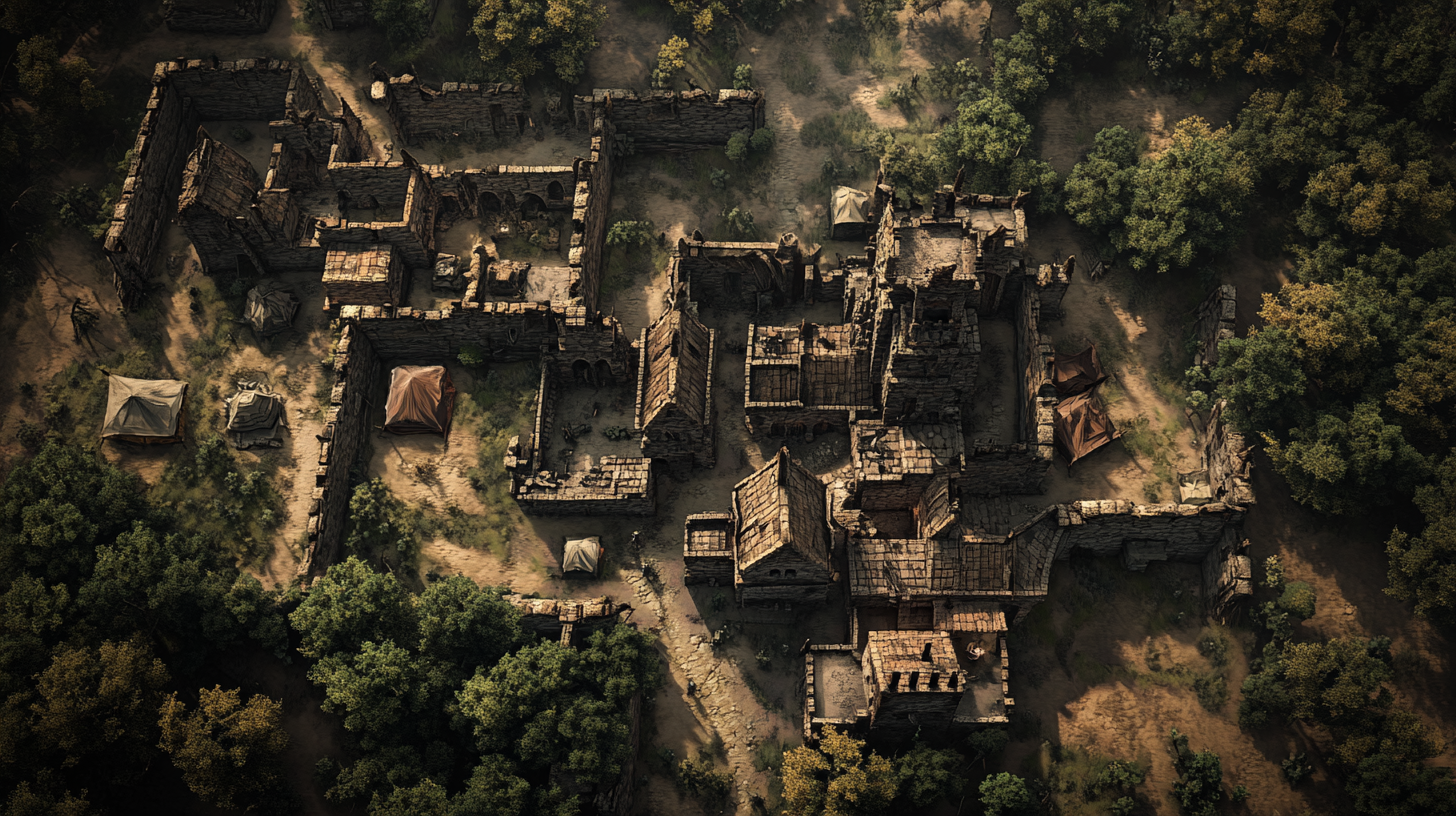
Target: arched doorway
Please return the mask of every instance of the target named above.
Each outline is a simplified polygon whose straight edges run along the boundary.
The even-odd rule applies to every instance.
[[[598,360],[595,369],[597,385],[608,385],[612,383],[614,379],[609,363],[605,360]]]
[[[562,201],[564,197],[564,189],[562,185],[559,181],[552,181],[547,188],[547,198],[549,201],[556,202]]]
[[[532,216],[541,213],[545,211],[545,202],[538,196],[532,193],[525,193],[520,200],[520,207],[523,216]]]
[[[496,194],[486,191],[479,193],[479,208],[482,213],[489,212],[500,212],[503,208],[502,202]]]
[[[590,365],[587,361],[579,359],[573,362],[572,367],[573,381],[576,383],[585,383],[590,384],[592,375],[592,370]]]

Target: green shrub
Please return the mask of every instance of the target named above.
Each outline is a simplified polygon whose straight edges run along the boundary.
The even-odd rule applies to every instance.
[[[486,364],[486,354],[485,349],[478,345],[472,344],[466,344],[461,350],[457,357],[458,360],[462,365],[473,368]]]
[[[1307,620],[1314,615],[1316,608],[1316,594],[1312,587],[1303,582],[1292,582],[1285,585],[1284,590],[1278,602],[1280,609],[1301,620]]]
[[[752,90],[752,75],[753,73],[751,64],[738,64],[734,70],[733,79],[733,86],[735,90]]]

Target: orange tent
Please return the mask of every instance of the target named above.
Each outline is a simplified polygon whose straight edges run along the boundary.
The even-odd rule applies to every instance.
[[[1078,394],[1093,388],[1107,378],[1100,364],[1095,345],[1075,355],[1054,354],[1052,382],[1059,395],[1064,397]]]
[[[444,366],[399,366],[392,370],[391,384],[385,411],[385,430],[400,434],[427,433],[447,434],[451,419],[456,391]]]
[[[1070,465],[1120,436],[1107,415],[1097,394],[1098,386],[1093,386],[1090,390],[1062,400],[1055,409],[1053,419],[1055,441]]]

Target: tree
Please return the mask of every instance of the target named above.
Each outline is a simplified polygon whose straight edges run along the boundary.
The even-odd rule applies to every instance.
[[[325,576],[315,583],[300,606],[289,616],[293,626],[303,637],[298,650],[305,656],[319,658],[331,654],[360,652],[365,642],[381,643],[385,641],[412,643],[418,640],[418,625],[412,595],[394,576],[378,574],[351,555],[346,561],[331,566]]]
[[[343,714],[344,727],[359,734],[369,743],[397,742],[422,709],[427,689],[421,681],[422,669],[412,654],[388,640],[381,643],[363,642],[357,654],[326,653],[308,672],[309,679],[325,688],[326,697],[322,707],[326,711]]]
[[[453,816],[445,788],[434,781],[427,778],[416,785],[406,788],[396,787],[388,796],[374,795],[369,807],[369,816]]]
[[[1032,805],[1032,799],[1023,779],[1010,773],[1002,772],[985,778],[979,786],[980,797],[986,816],[1014,816],[1030,812]]]
[[[1121,228],[1127,216],[1133,193],[1133,182],[1140,151],[1136,137],[1120,125],[1100,130],[1095,136],[1093,148],[1084,160],[1075,166],[1068,177],[1065,188],[1067,211],[1079,225],[1101,235],[1107,236]]]
[[[1245,67],[1248,72],[1267,75],[1280,70],[1301,75],[1318,55],[1322,39],[1329,23],[1335,19],[1332,9],[1332,0],[1257,0],[1252,18],[1251,37],[1262,40],[1265,45],[1255,49]]]
[[[1433,482],[1415,490],[1415,503],[1425,516],[1425,527],[1419,535],[1412,536],[1396,528],[1387,543],[1387,553],[1390,558],[1387,594],[1403,600],[1414,600],[1417,615],[1447,622],[1456,616],[1456,453],[1450,453],[1443,459]]]
[[[1385,754],[1376,754],[1362,760],[1347,782],[1346,790],[1354,800],[1356,812],[1373,816],[1419,816],[1456,813],[1456,783],[1451,782],[1449,769],[1429,767],[1418,762],[1404,762]]]
[[[516,775],[514,763],[499,754],[487,754],[481,758],[470,778],[464,791],[456,795],[451,802],[451,816],[521,816],[525,811],[530,792],[530,784]]]
[[[419,596],[418,609],[421,654],[433,661],[447,665],[460,680],[473,674],[477,668],[492,666],[524,640],[519,612],[503,598],[506,590],[502,588],[481,589],[467,576],[455,575],[433,583]]]
[[[1179,775],[1173,786],[1173,793],[1189,816],[1216,816],[1218,803],[1222,800],[1222,774],[1220,757],[1215,753],[1205,750],[1194,752],[1189,747],[1187,737],[1173,728],[1171,735],[1175,765]]]
[[[200,689],[198,708],[190,713],[174,692],[161,706],[161,748],[169,754],[190,789],[208,804],[223,808],[233,808],[276,792],[279,786],[279,756],[290,740],[281,725],[282,704],[263,695],[253,695],[244,705],[238,689],[225,690],[216,685],[212,690]]]
[[[105,104],[108,98],[92,81],[93,68],[85,58],[75,57],[62,59],[58,51],[56,40],[36,35],[16,45],[15,58],[20,90],[35,104],[33,119],[34,140],[37,148],[52,147],[71,149],[79,145],[88,129],[86,123],[89,113]]]
[[[407,562],[413,559],[418,547],[419,534],[408,508],[378,476],[356,486],[350,500],[350,517],[345,545],[349,552],[366,558],[378,553],[394,551]]]
[[[785,813],[791,816],[811,816],[822,813],[826,816],[867,816],[884,813],[897,793],[897,777],[889,760],[872,751],[866,755],[865,741],[854,739],[830,726],[825,729],[817,748],[802,746],[785,754],[783,769]]]
[[[1383,683],[1391,677],[1390,665],[1368,653],[1369,641],[1357,638],[1337,638],[1324,643],[1287,643],[1283,650],[1281,671],[1292,702],[1290,716],[1327,725],[1345,723],[1371,705],[1383,689]]]
[[[1356,404],[1353,410],[1338,408],[1316,414],[1312,425],[1290,429],[1287,443],[1266,435],[1266,449],[1276,470],[1287,480],[1296,499],[1317,509],[1333,513],[1357,513],[1370,504],[1388,504],[1400,495],[1409,495],[1429,471],[1428,461],[1403,437],[1400,427],[1386,422],[1373,400]]]
[[[993,168],[1009,169],[1011,162],[1030,139],[1031,127],[1008,99],[997,93],[959,104],[956,118],[941,131],[937,138],[937,148],[942,155],[952,159],[968,162],[977,170],[983,165]]]
[[[554,67],[559,81],[569,85],[578,81],[585,70],[585,56],[598,45],[595,34],[608,15],[605,6],[590,0],[554,0],[548,3],[541,0],[474,0],[477,9],[471,31],[479,38],[481,58],[489,75],[508,78],[515,82],[523,82],[547,66]]]
[[[671,89],[673,78],[678,72],[687,66],[685,57],[689,47],[687,40],[679,36],[673,36],[660,49],[652,76],[653,87],[657,89]]]
[[[1231,409],[1227,415],[1245,433],[1272,431],[1295,421],[1302,414],[1301,401],[1307,387],[1306,377],[1295,353],[1292,339],[1278,327],[1251,330],[1246,338],[1232,338],[1221,342],[1218,362],[1213,375],[1220,398],[1227,400]]]
[[[1276,296],[1265,292],[1260,315],[1268,325],[1282,329],[1293,343],[1293,353],[1308,376],[1323,386],[1331,386],[1348,393],[1357,391],[1378,364],[1381,341],[1393,333],[1396,309],[1394,300],[1369,277],[1352,273],[1334,284],[1312,283],[1292,283],[1284,285]]]
[[[935,159],[920,148],[900,142],[893,134],[882,132],[873,137],[872,147],[880,157],[880,166],[884,176],[884,182],[894,188],[897,194],[913,201],[925,201],[935,187],[938,176]]]
[[[748,130],[742,130],[734,133],[729,139],[725,147],[726,154],[730,161],[740,164],[747,160],[749,153],[749,146],[751,134]]]
[[[1041,49],[1045,64],[1054,69],[1065,58],[1074,56],[1081,59],[1091,56],[1100,56],[1115,40],[1132,14],[1132,7],[1121,0],[1025,0],[1016,8],[1024,30]]]
[[[1016,107],[1030,107],[1049,87],[1050,67],[1043,63],[1041,49],[1028,32],[1019,31],[1008,40],[995,40],[992,45],[994,70],[993,85],[996,94]]]
[[[1453,424],[1451,417],[1456,416],[1456,320],[1449,316],[1440,316],[1425,321],[1406,342],[1404,358],[1395,367],[1398,384],[1387,394],[1386,401],[1399,415],[1403,425],[1413,430],[1424,442],[1440,445],[1450,438]]]
[[[393,48],[413,45],[420,42],[428,35],[431,10],[427,0],[370,0],[372,17],[376,25],[384,32],[386,39]]]
[[[1049,163],[1040,160],[1018,157],[1012,160],[1008,189],[1033,193],[1031,199],[1035,212],[1041,215],[1048,216],[1059,214],[1062,210],[1062,187],[1059,176]]]
[[[961,793],[965,784],[961,756],[954,751],[933,749],[923,744],[917,744],[913,749],[896,761],[896,770],[899,780],[898,788],[918,808],[925,809],[941,799],[955,800]]]
[[[1124,232],[1118,236],[1118,249],[1129,253],[1129,264],[1136,269],[1150,268],[1162,272],[1189,267],[1201,256],[1230,248],[1238,240],[1245,198],[1252,192],[1253,174],[1244,155],[1230,148],[1228,127],[1214,131],[1198,116],[1177,123],[1171,144],[1159,157],[1141,162],[1134,178],[1134,190]]]
[[[72,767],[86,757],[104,752],[111,763],[125,767],[144,763],[156,744],[156,716],[161,698],[160,689],[171,678],[163,662],[153,657],[150,646],[139,639],[120,642],[105,641],[97,648],[59,646],[50,665],[37,677],[34,731],[43,748],[59,751],[63,758],[61,767]]]

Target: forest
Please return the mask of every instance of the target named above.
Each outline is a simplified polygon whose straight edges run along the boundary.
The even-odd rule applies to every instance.
[[[985,4],[1003,28],[886,90],[884,109],[949,111],[902,128],[874,125],[854,106],[806,121],[797,140],[829,152],[808,188],[870,183],[879,169],[913,207],[962,172],[967,190],[1029,191],[1036,219],[1070,218],[1114,274],[1150,289],[1172,278],[1216,286],[1243,244],[1283,269],[1243,336],[1224,342],[1214,369],[1190,368],[1176,387],[1194,410],[1224,399],[1231,421],[1261,448],[1282,492],[1325,517],[1385,523],[1385,592],[1448,639],[1456,619],[1456,163],[1456,5],[1446,0],[1028,0]],[[351,533],[355,553],[309,586],[268,590],[233,557],[272,528],[252,521],[278,504],[270,482],[235,468],[218,438],[205,439],[152,484],[106,461],[82,420],[98,407],[38,393],[46,384],[17,386],[38,419],[3,428],[8,456],[0,503],[0,814],[130,813],[155,785],[183,786],[208,807],[263,813],[298,812],[301,794],[285,782],[280,758],[290,741],[282,702],[223,681],[222,659],[242,653],[301,667],[346,735],[346,753],[319,759],[312,778],[328,800],[375,814],[574,815],[587,805],[552,776],[555,767],[586,783],[610,781],[630,757],[628,701],[652,698],[664,683],[659,643],[646,627],[613,626],[573,649],[525,633],[502,588],[457,575],[419,583],[369,555],[399,535],[360,491]],[[95,243],[119,195],[137,119],[137,87],[101,81],[86,49],[123,42],[150,18],[104,0],[10,0],[0,14],[7,60],[0,138],[0,305],[18,309],[33,289],[53,243],[77,234]],[[1247,677],[1231,694],[1243,732],[1310,734],[1349,808],[1370,816],[1456,814],[1456,781],[1432,760],[1447,752],[1444,735],[1397,698],[1398,659],[1388,636],[1312,638],[1298,625],[1315,614],[1315,590],[1285,577],[1279,557],[1259,555]],[[976,801],[984,814],[1153,812],[1148,800],[1169,795],[1188,814],[1262,812],[1247,790],[1222,784],[1219,757],[1175,730],[1150,750],[1171,755],[1179,776],[1171,791],[1147,791],[1137,757],[1106,757],[1056,745],[1042,775],[997,766],[1005,735],[886,752],[832,731],[817,748],[788,746],[774,762],[784,814],[871,814]],[[552,94],[588,89],[587,59],[615,22],[596,0],[468,0],[466,36],[476,49],[439,80],[515,81]],[[1064,174],[1040,153],[1049,97],[1118,70],[1175,95],[1231,93],[1240,101],[1227,126],[1188,116],[1156,147],[1134,122],[1099,129]],[[812,0],[637,0],[633,7],[671,22],[643,85],[684,90],[693,60],[718,53],[724,87],[753,88],[769,66],[752,65],[738,31],[771,35],[817,9]],[[869,64],[903,23],[959,0],[858,0],[821,35],[846,64]],[[428,0],[370,0],[391,69],[441,63],[429,51],[433,14]],[[690,796],[721,807],[731,781],[707,759],[674,761],[667,771]],[[747,178],[790,136],[765,128],[728,143],[733,172]],[[611,232],[625,244],[650,244],[650,223],[620,219]],[[735,237],[755,234],[752,212],[723,206],[722,223]],[[98,165],[110,183],[91,187],[62,180],[79,164]],[[1290,786],[1312,773],[1303,753],[1283,765]],[[296,27],[317,16],[312,0],[302,0]],[[88,374],[74,367],[58,378],[79,387]]]

